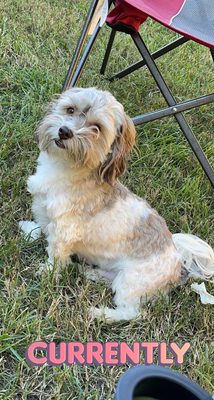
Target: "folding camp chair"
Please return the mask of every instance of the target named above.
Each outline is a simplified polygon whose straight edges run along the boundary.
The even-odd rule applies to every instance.
[[[108,0],[108,6],[115,5],[108,15],[106,22],[112,29],[100,72],[104,75],[116,32],[118,30],[126,33],[130,35],[140,54],[142,59],[124,70],[117,73],[108,79],[119,79],[127,75],[145,65],[147,66],[169,107],[133,117],[134,125],[138,125],[168,116],[174,116],[182,131],[205,173],[213,186],[214,188],[214,172],[185,118],[182,112],[203,105],[214,102],[214,93],[208,95],[178,103],[176,101],[165,81],[154,60],[191,39],[209,48],[214,62],[214,0],[118,0],[114,1]],[[98,22],[91,37],[83,53],[81,58],[80,58],[87,35],[94,17],[100,4],[101,0],[93,0],[89,9],[87,17],[64,83],[63,90],[73,87],[77,82],[94,43],[101,28]],[[152,54],[151,55],[138,31],[139,27],[148,17],[150,17],[167,27],[177,32],[181,35],[179,38]]]

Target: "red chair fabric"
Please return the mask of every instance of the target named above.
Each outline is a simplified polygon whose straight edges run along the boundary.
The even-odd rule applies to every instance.
[[[123,31],[128,33],[137,32],[140,26],[147,18],[149,16],[171,29],[176,31],[183,35],[188,37],[213,49],[214,49],[214,0],[116,0],[116,6],[109,14],[106,21],[108,25],[117,30]]]

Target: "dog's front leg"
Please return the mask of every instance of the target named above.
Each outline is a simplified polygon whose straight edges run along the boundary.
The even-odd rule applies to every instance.
[[[58,241],[48,238],[48,247],[47,245],[48,260],[44,263],[40,264],[40,266],[38,274],[40,274],[46,271],[53,271],[54,267],[57,269],[55,271],[56,275],[56,279],[59,279],[61,270],[66,266],[70,264],[71,260],[72,251],[72,247],[70,243],[69,242],[69,246],[66,242],[60,241],[58,239]]]

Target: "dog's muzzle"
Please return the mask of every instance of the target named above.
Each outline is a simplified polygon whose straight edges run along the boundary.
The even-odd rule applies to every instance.
[[[61,126],[63,127],[60,127],[58,132],[59,138],[60,139],[55,139],[55,144],[59,147],[64,149],[65,147],[63,140],[67,140],[72,138],[74,136],[72,131],[66,126]]]

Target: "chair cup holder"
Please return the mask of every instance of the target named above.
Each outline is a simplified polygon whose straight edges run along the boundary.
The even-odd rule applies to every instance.
[[[130,369],[122,376],[118,384],[116,394],[116,400],[183,400],[212,400],[214,398],[205,391],[199,386],[184,376],[167,368],[151,366],[139,366]]]

